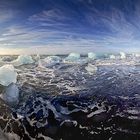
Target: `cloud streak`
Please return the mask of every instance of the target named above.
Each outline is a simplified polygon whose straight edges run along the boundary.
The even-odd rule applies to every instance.
[[[118,0],[117,2],[109,0],[102,1],[92,0],[70,0],[72,1],[64,0],[59,1],[53,0],[52,1],[48,0],[44,1],[40,0],[40,3],[34,4],[32,0],[26,1],[21,0],[20,2],[15,1],[17,2],[9,4],[5,2],[1,3],[2,10],[0,10],[0,24],[5,27],[0,27],[1,32],[0,35],[0,47],[2,48],[25,49],[29,48],[33,49],[33,47],[38,48],[44,52],[44,50],[58,51],[62,52],[63,48],[66,52],[69,51],[77,51],[81,50],[92,51],[124,51],[140,51],[140,38],[140,18],[139,14],[140,10],[140,3],[136,0],[133,1],[131,0],[126,1],[122,0]],[[25,9],[25,13],[21,10],[17,8],[12,8],[18,6],[24,5]],[[4,11],[8,6],[10,11]],[[10,21],[10,24],[4,24]],[[28,5],[30,1],[31,5]],[[21,18],[19,15],[20,12]]]

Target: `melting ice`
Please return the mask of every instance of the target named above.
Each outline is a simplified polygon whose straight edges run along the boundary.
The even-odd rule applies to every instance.
[[[88,54],[88,58],[93,60],[96,59],[96,54],[92,52],[91,52],[89,53]]]
[[[9,64],[5,65],[1,67],[0,68],[0,84],[4,86],[7,86],[11,84],[12,83],[16,83],[17,79],[17,72],[15,72],[15,70],[13,66],[14,65],[7,65]]]
[[[34,63],[34,61],[31,56],[27,55],[19,55],[21,56],[17,56],[19,57],[15,60],[11,62],[14,66],[20,66],[21,65]]]
[[[61,62],[61,58],[57,56],[49,56],[43,59],[40,59],[39,62],[39,66],[42,67],[50,67],[60,63]]]
[[[69,57],[66,57],[64,61],[67,62],[74,62],[79,61],[80,57],[80,54],[78,53],[71,53],[67,56]]]

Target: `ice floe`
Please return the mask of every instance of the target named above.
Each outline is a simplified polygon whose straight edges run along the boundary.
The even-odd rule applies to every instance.
[[[115,59],[116,58],[115,55],[110,55],[109,58],[111,59]]]
[[[88,58],[93,60],[96,59],[96,54],[92,52],[91,52],[89,53],[88,54]]]
[[[15,60],[11,62],[14,66],[20,66],[21,65],[34,63],[34,61],[30,55],[19,55],[21,56],[17,56],[19,57]]]
[[[12,57],[10,56],[4,56],[0,59],[3,61],[9,62],[12,61]]]
[[[91,75],[96,73],[98,69],[97,66],[94,65],[89,63],[88,66],[85,67],[85,68],[90,75],[91,73]]]
[[[39,61],[40,59],[40,55],[38,54],[34,57],[35,61]]]
[[[71,53],[68,55],[69,56],[65,58],[64,61],[65,62],[78,62],[80,59],[80,54],[78,53]]]
[[[48,67],[53,66],[60,63],[61,62],[61,58],[57,56],[49,56],[44,59],[40,60],[39,61],[39,66],[42,67]]]
[[[13,104],[18,103],[19,95],[19,90],[17,85],[15,84],[11,84],[7,87],[6,87],[4,92],[1,96],[2,99],[8,103]]]
[[[121,59],[125,59],[126,58],[126,54],[124,52],[120,52],[120,57]]]
[[[5,65],[1,67],[0,68],[0,84],[4,86],[7,86],[11,84],[12,83],[16,83],[17,79],[17,72],[15,72],[15,70],[13,66],[14,65],[10,65],[8,64],[6,65]]]
[[[136,57],[140,57],[140,54],[138,53],[133,53],[132,56]]]

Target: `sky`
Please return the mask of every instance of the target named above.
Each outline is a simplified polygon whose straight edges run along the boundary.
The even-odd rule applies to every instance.
[[[49,54],[57,54],[75,52],[83,53],[94,52],[117,52],[122,51],[135,52],[140,52],[140,0],[0,0],[0,54],[20,54],[25,53],[30,54],[34,53]]]

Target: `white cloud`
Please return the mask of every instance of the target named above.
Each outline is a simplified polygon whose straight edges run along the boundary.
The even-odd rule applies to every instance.
[[[51,22],[52,23],[53,22],[58,23],[55,21],[63,21],[68,19],[69,17],[66,16],[64,12],[63,12],[59,9],[52,9],[48,10],[44,10],[41,12],[33,15],[29,17],[29,21],[34,21],[47,22]]]

